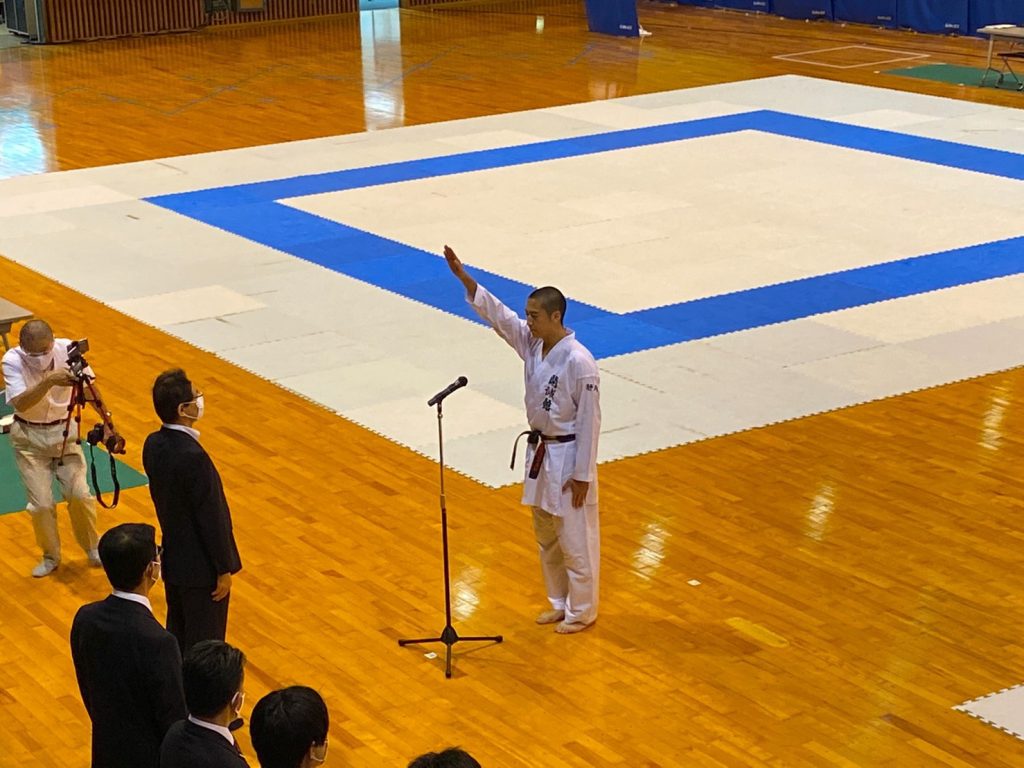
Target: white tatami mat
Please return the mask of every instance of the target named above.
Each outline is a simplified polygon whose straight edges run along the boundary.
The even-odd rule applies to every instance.
[[[1017,685],[964,703],[954,708],[993,726],[1019,739],[1024,739],[1024,685]]]
[[[150,204],[142,198],[768,109],[1019,153],[1024,152],[1024,119],[1017,110],[791,76],[504,115],[1,181],[0,253],[326,406],[334,411],[428,456],[436,452],[436,420],[425,400],[460,374],[471,386],[451,398],[446,409],[446,457],[454,468],[492,486],[514,482],[520,474],[507,469],[511,443],[523,424],[521,364],[496,336],[479,325]],[[530,284],[555,283],[573,299],[623,313],[1024,234],[1024,183],[995,176],[749,130],[723,135],[291,199],[280,202],[435,253],[450,242],[467,263]],[[607,461],[1024,364],[1024,277],[1011,276],[602,359],[604,426],[600,458]],[[4,295],[25,305],[15,287],[4,286]],[[71,337],[88,329],[58,328]]]

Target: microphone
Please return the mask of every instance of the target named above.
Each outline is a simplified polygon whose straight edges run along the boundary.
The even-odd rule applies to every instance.
[[[428,402],[428,406],[433,406],[441,402],[444,398],[468,384],[468,379],[464,376],[460,376],[459,378],[443,390],[434,395]]]

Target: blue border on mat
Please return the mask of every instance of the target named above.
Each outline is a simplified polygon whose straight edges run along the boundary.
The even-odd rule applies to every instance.
[[[460,286],[452,280],[442,257],[369,232],[292,208],[277,201],[291,198],[547,161],[750,130],[1024,181],[1024,155],[767,110],[758,111],[339,171],[148,198],[151,203],[468,320],[481,322],[465,301]],[[1023,236],[626,313],[617,313],[573,300],[569,317],[577,335],[599,359],[1024,272],[1024,240]],[[532,287],[485,270],[474,270],[481,282],[512,307],[522,307]]]

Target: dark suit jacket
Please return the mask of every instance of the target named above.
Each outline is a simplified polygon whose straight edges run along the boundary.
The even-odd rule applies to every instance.
[[[248,763],[240,753],[220,734],[186,720],[181,720],[173,725],[167,733],[162,746],[160,756],[160,768],[248,768]]]
[[[219,574],[238,572],[242,566],[234,538],[230,513],[219,474],[208,454],[194,438],[186,433],[164,427],[148,436],[143,449],[143,464],[149,479],[149,487],[162,532],[162,579],[176,586],[213,588]]]
[[[144,605],[111,595],[102,601],[83,606],[76,614],[71,628],[71,650],[82,698],[92,722],[92,768],[157,768],[161,743],[169,727],[186,714],[181,671],[182,662],[177,641],[156,619]]]

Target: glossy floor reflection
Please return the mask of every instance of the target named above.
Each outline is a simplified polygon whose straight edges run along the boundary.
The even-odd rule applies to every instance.
[[[618,461],[602,467],[603,588],[601,620],[593,630],[567,639],[531,623],[544,599],[527,521],[515,488],[492,490],[453,472],[448,477],[455,615],[460,633],[502,632],[505,644],[458,654],[452,682],[422,650],[397,648],[396,638],[442,628],[435,463],[236,366],[223,357],[255,334],[273,349],[235,358],[246,367],[273,366],[296,377],[325,362],[348,366],[389,335],[421,333],[414,315],[356,283],[362,301],[321,301],[313,264],[293,303],[328,317],[350,317],[348,339],[332,328],[299,342],[300,324],[279,308],[252,310],[271,301],[284,255],[269,248],[212,249],[215,232],[184,238],[173,228],[137,237],[116,214],[123,200],[70,213],[85,175],[11,179],[0,198],[4,232],[54,279],[0,258],[0,290],[70,335],[88,335],[104,391],[129,441],[129,463],[154,425],[148,389],[157,370],[181,364],[208,394],[202,438],[223,472],[246,568],[237,580],[228,637],[247,652],[247,709],[270,688],[301,682],[321,689],[331,710],[331,765],[398,766],[420,752],[459,742],[489,767],[696,766],[1015,766],[1024,759],[1024,743],[951,708],[1021,680],[1020,536],[1023,372],[1017,369]],[[966,65],[984,53],[981,43],[646,4],[640,10],[654,36],[642,42],[597,39],[584,33],[577,4],[518,2],[216,30],[176,37],[0,51],[0,174],[8,178],[146,159],[156,167],[106,169],[128,183],[153,169],[170,185],[187,170],[215,182],[244,159],[238,153],[163,163],[171,156],[246,147],[303,174],[314,144],[264,148],[268,143],[333,136],[345,152],[356,153],[355,132],[378,132],[356,165],[395,160],[406,135],[392,128],[791,73],[1015,106],[1020,96],[774,59],[776,55],[864,42]],[[87,762],[89,730],[66,651],[73,610],[106,592],[103,576],[71,557],[52,580],[29,579],[35,549],[27,519],[15,513],[0,520],[0,764],[77,766]],[[719,336],[730,357],[804,365],[807,355],[855,356],[858,326],[894,346],[955,332],[964,322],[987,329],[989,314],[1005,313],[1004,346],[939,339],[928,352],[963,366],[1013,347],[1018,288],[989,282],[923,296],[909,313],[877,303],[854,315],[823,315],[814,333],[795,336],[774,325],[759,337]],[[155,279],[168,291],[217,271],[236,288],[196,289],[168,309],[203,335],[215,355],[64,287],[85,286],[111,303],[146,299],[127,290]],[[919,101],[856,114],[859,96],[845,88],[842,103],[816,105],[867,125],[906,130]],[[941,124],[980,143],[1010,141],[966,101],[944,101]],[[830,372],[866,396],[892,379],[917,373],[905,364],[858,366],[847,361]],[[327,394],[368,399],[409,383],[394,367],[367,392],[324,377]],[[438,354],[458,364],[477,349],[446,340],[407,351],[409,368]],[[100,525],[153,517],[147,493],[133,490]],[[20,231],[28,191],[41,184],[51,211]],[[47,248],[69,223],[91,233],[76,249]],[[628,422],[628,409],[611,398],[608,421]],[[110,274],[113,256],[127,249],[139,257]],[[493,397],[515,397],[521,383],[514,374]],[[748,370],[748,392],[765,394],[767,383]],[[695,371],[655,370],[670,385]],[[719,419],[712,394],[707,391],[706,416]],[[594,105],[614,121],[616,104]],[[884,236],[898,240],[899,217]]]
[[[810,25],[783,19],[643,4],[645,24],[658,34],[641,42],[587,35],[578,3],[551,0],[533,3],[484,4],[481,8],[404,11],[385,10],[257,27],[212,28],[193,34],[40,48],[24,46],[0,52],[0,114],[27,114],[46,152],[44,165],[4,146],[0,177],[124,162],[490,114],[792,72],[1010,105],[1019,103],[1018,94],[885,76],[868,69],[839,70],[771,58],[778,54],[863,42],[929,53],[931,60],[976,64],[984,54],[983,41],[914,35],[829,24]]]

